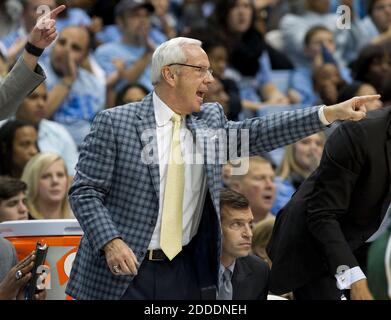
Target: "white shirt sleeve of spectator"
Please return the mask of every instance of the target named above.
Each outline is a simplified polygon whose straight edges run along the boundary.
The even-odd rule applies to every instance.
[[[324,108],[326,107],[324,104],[323,107],[322,105],[318,111],[319,118],[322,123],[327,126],[331,124],[326,118],[324,114]]]
[[[350,289],[350,287],[353,283],[366,278],[365,274],[363,272],[359,266],[353,268],[345,270],[342,274],[336,274],[335,276],[337,280],[337,288],[341,290]]]

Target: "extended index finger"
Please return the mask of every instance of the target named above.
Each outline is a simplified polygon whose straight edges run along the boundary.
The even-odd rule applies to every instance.
[[[376,95],[370,95],[358,96],[356,97],[360,103],[363,103],[368,102],[379,99],[382,96],[378,94]]]
[[[65,11],[66,6],[65,5],[61,5],[51,11],[49,14],[51,19],[52,19],[56,18],[58,14],[62,12],[64,9]]]

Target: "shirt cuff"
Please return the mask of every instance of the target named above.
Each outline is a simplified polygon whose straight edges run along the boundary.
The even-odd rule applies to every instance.
[[[318,113],[318,115],[320,120],[322,123],[323,124],[327,126],[331,124],[326,118],[324,114],[324,109],[326,106],[327,105],[323,105],[319,108]]]
[[[356,282],[363,279],[367,278],[359,266],[346,270],[339,274],[336,274],[335,276],[337,280],[337,288],[341,290],[350,289],[351,285]]]

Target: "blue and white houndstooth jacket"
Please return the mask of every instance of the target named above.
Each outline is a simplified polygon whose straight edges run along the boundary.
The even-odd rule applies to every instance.
[[[159,164],[153,162],[148,164],[141,160],[142,149],[148,146],[157,147],[156,140],[144,136],[146,131],[155,132],[156,124],[151,93],[143,101],[102,111],[95,117],[90,132],[82,145],[76,174],[69,193],[72,209],[84,232],[71,273],[66,292],[75,299],[120,299],[133,277],[127,276],[114,276],[110,271],[101,250],[106,243],[116,237],[121,237],[135,253],[139,262],[143,262],[157,220],[159,201]],[[286,145],[325,128],[318,118],[319,107],[314,107],[275,114],[265,117],[236,122],[227,121],[220,105],[216,103],[203,104],[200,112],[186,117],[187,128],[193,133],[197,130],[233,130],[248,129],[249,136],[250,156]],[[198,229],[198,233],[210,233],[200,240],[204,242],[199,251],[200,268],[208,266],[214,283],[204,282],[203,286],[216,285],[217,280],[220,246],[219,201],[219,192],[222,185],[220,164],[210,163],[204,165],[210,198],[213,204],[210,220]],[[209,154],[210,144],[203,149],[205,159]],[[208,245],[212,246],[211,250],[202,248]],[[209,256],[211,251],[215,257]],[[199,274],[205,274],[201,269]]]

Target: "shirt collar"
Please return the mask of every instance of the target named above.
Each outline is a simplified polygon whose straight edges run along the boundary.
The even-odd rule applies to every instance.
[[[157,92],[153,91],[153,102],[155,115],[155,119],[158,127],[164,126],[168,124],[171,119],[171,118],[174,113],[160,98],[156,93]]]
[[[225,270],[225,269],[229,269],[231,272],[231,277],[233,274],[236,262],[236,258],[233,263],[229,266],[226,268],[225,266],[220,263],[219,274],[220,278],[221,278]]]

